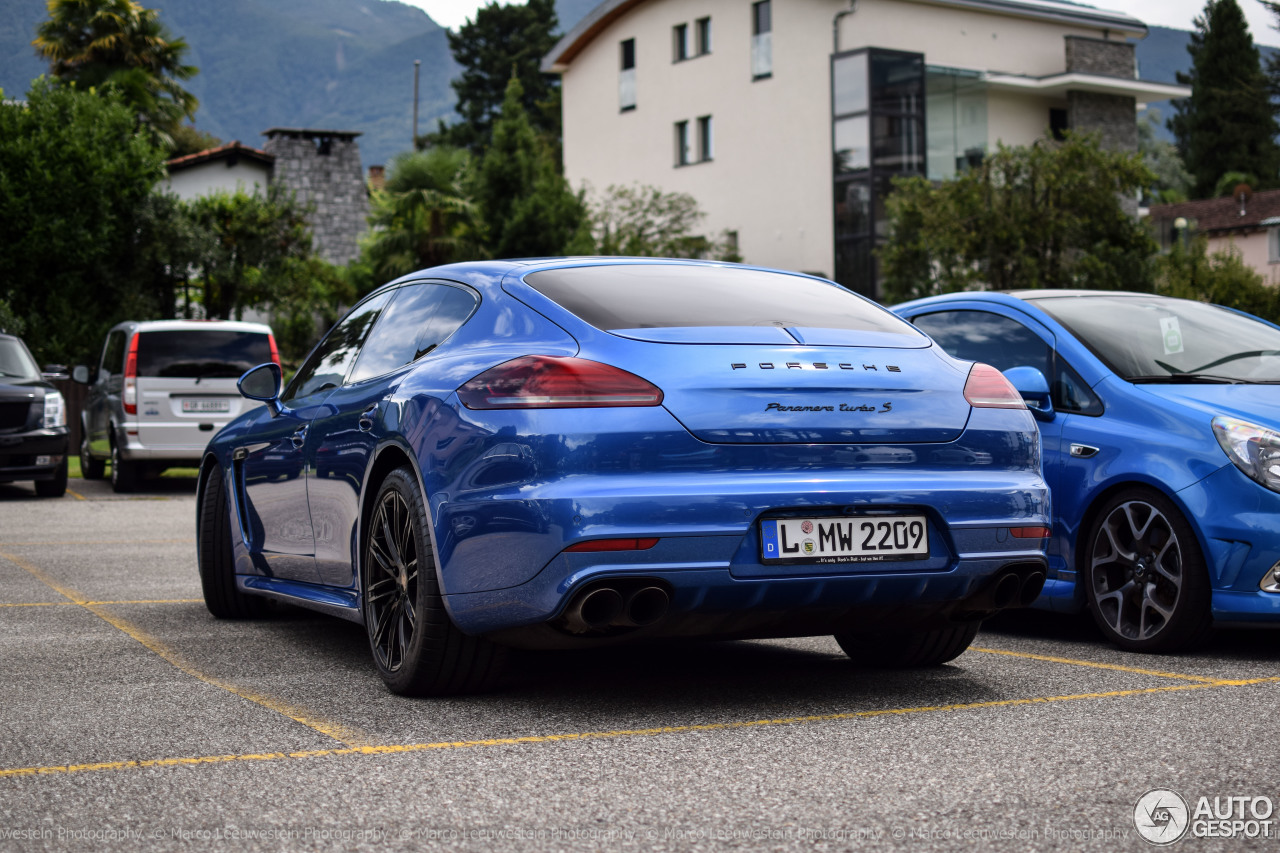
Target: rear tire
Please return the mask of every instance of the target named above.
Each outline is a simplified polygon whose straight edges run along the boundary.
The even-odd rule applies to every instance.
[[[82,424],[81,431],[81,439],[79,451],[79,458],[82,478],[86,480],[99,480],[104,478],[106,462],[92,456],[89,444],[89,437],[87,428]]]
[[[936,629],[868,634],[844,633],[835,635],[836,641],[855,664],[865,667],[886,668],[923,668],[937,666],[951,661],[967,650],[978,632],[981,623],[973,622],[946,626]]]
[[[130,493],[136,490],[139,478],[138,466],[134,463],[123,459],[117,443],[113,441],[111,445],[111,482],[114,491],[118,493]]]
[[[38,497],[55,498],[61,497],[66,493],[68,476],[68,461],[65,455],[53,479],[47,480],[35,481],[35,490]]]
[[[480,692],[497,686],[506,662],[507,650],[485,639],[462,634],[449,617],[438,584],[425,504],[411,470],[402,466],[389,474],[378,490],[365,539],[362,567],[362,609],[374,662],[385,684],[394,693],[409,696],[439,696]]]
[[[243,593],[236,585],[233,559],[229,508],[224,486],[224,478],[220,467],[215,466],[211,470],[201,495],[197,529],[198,566],[206,607],[212,615],[220,619],[244,619],[260,617],[266,612],[267,603],[264,599]]]

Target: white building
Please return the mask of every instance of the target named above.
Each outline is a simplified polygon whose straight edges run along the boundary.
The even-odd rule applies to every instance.
[[[885,231],[882,201],[894,174],[919,174],[942,180],[978,161],[999,142],[1016,146],[1065,129],[1099,131],[1108,146],[1136,147],[1136,109],[1145,101],[1188,96],[1187,88],[1139,81],[1131,39],[1145,37],[1146,25],[1130,16],[1056,0],[676,0],[604,0],[560,41],[542,65],[563,78],[564,166],[570,182],[602,190],[611,184],[646,184],[693,195],[708,215],[708,229],[736,231],[740,254],[750,263],[815,272],[875,295],[873,248]]]

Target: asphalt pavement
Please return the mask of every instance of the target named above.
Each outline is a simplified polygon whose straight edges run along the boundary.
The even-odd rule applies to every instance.
[[[1024,613],[987,624],[971,650],[949,665],[915,673],[857,670],[830,639],[669,644],[585,653],[525,654],[505,690],[478,697],[413,700],[390,695],[375,673],[362,627],[287,607],[258,622],[218,622],[204,609],[196,570],[194,480],[166,478],[133,496],[116,496],[105,483],[74,480],[64,499],[38,499],[28,484],[0,485],[0,850],[160,849],[341,850],[429,849],[506,850],[915,849],[1142,850],[1183,831],[1180,847],[1233,850],[1280,849],[1280,751],[1276,744],[1280,672],[1280,632],[1221,632],[1198,654],[1154,657],[1116,651],[1081,619]]]

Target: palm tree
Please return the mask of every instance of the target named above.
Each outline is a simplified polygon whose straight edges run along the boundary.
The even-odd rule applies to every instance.
[[[172,37],[160,22],[156,10],[146,9],[134,0],[47,0],[49,18],[38,26],[36,39],[32,43],[39,55],[50,61],[50,73],[61,81],[82,88],[115,89],[160,142],[171,147],[173,133],[183,119],[193,117],[199,101],[178,84],[196,75],[198,69],[182,62],[188,47],[184,39]]]
[[[420,152],[405,152],[394,159],[385,189],[375,194],[369,219],[371,231],[363,246],[365,256],[377,281],[385,281],[424,267],[484,256],[476,205],[464,187],[471,157],[464,149],[439,146]]]

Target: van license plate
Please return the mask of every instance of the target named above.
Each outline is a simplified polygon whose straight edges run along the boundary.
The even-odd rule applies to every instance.
[[[761,521],[761,557],[763,563],[846,563],[917,559],[926,558],[929,553],[928,526],[924,515],[767,519]]]
[[[229,413],[230,409],[230,400],[182,400],[182,411],[185,413]]]

